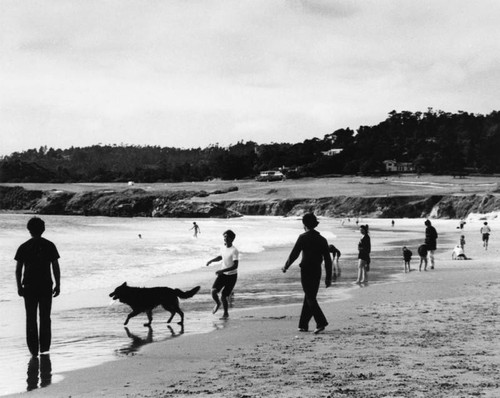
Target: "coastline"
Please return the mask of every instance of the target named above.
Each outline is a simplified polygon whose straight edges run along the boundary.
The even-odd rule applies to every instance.
[[[221,328],[207,334],[189,335],[145,346],[133,356],[91,368],[68,372],[61,382],[29,393],[31,397],[44,396],[58,397],[77,396],[123,396],[140,397],[204,395],[227,396],[306,396],[310,395],[357,396],[367,389],[380,391],[371,396],[383,396],[405,388],[420,392],[425,396],[454,396],[480,390],[494,396],[500,392],[491,375],[498,370],[500,352],[491,349],[495,333],[493,321],[499,296],[498,273],[495,264],[499,249],[483,252],[470,240],[468,253],[473,259],[469,261],[451,261],[448,251],[438,252],[436,271],[400,274],[386,282],[351,290],[348,297],[336,301],[322,300],[322,307],[331,323],[326,332],[318,336],[296,333],[296,327],[300,306],[296,304],[233,310],[229,321]],[[441,227],[443,243],[457,234],[453,222],[442,222]],[[268,261],[283,263],[284,249],[273,252]],[[463,335],[458,326],[474,325],[473,334]],[[421,238],[422,230],[420,226],[409,234],[416,239]],[[457,361],[465,364],[458,372],[449,367]],[[467,374],[466,384],[450,373]],[[446,351],[446,355],[434,355],[431,348]],[[394,231],[388,230],[387,239],[394,242]],[[465,338],[473,341],[472,348],[462,344]],[[301,372],[311,376],[312,381],[305,383]],[[396,225],[403,223],[418,224],[405,220],[397,220]],[[468,371],[465,362],[474,364]],[[471,349],[475,352],[466,356],[465,352]],[[418,382],[411,377],[418,373]],[[437,382],[445,376],[446,383]]]

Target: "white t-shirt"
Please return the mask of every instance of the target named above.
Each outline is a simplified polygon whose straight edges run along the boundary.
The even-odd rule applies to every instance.
[[[492,231],[491,230],[490,227],[486,225],[486,226],[481,227],[480,232],[483,234],[489,233],[488,234]]]
[[[236,247],[234,246],[229,247],[229,248],[224,246],[221,250],[220,254],[222,258],[222,262],[221,269],[222,270],[232,267],[235,261],[239,260],[239,253]],[[224,272],[225,275],[233,275],[237,274],[237,269],[232,270],[227,272]]]

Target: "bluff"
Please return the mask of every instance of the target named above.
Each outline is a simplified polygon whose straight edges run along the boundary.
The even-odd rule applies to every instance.
[[[296,216],[313,210],[317,215],[332,217],[354,217],[359,216],[377,218],[465,218],[472,213],[488,213],[500,211],[500,197],[492,194],[478,195],[443,195],[364,197],[338,196],[313,199],[223,200],[211,198],[219,192],[208,193],[204,191],[150,192],[139,189],[130,189],[121,191],[107,190],[100,190],[77,193],[62,191],[42,191],[26,190],[21,187],[8,187],[0,186],[0,210],[6,210],[48,214],[123,217],[153,217],[226,218],[253,215]]]

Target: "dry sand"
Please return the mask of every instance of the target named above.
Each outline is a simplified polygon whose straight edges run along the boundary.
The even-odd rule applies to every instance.
[[[147,345],[135,356],[96,367],[67,373],[61,382],[18,396],[37,397],[185,397],[189,396],[246,397],[500,397],[500,351],[498,321],[498,303],[500,299],[499,264],[494,232],[488,252],[482,249],[478,232],[480,221],[466,225],[467,239],[466,253],[473,259],[468,261],[451,261],[451,243],[448,250],[444,249],[445,242],[453,242],[457,239],[456,221],[437,221],[441,244],[436,257],[436,269],[431,271],[404,273],[387,282],[354,289],[350,297],[340,302],[323,302],[322,307],[331,324],[323,334],[300,333],[296,330],[300,308],[296,305],[231,311],[231,318],[223,328],[207,334],[183,336],[166,342]],[[422,222],[418,220],[396,220],[396,226],[404,225],[418,240],[423,236]],[[500,231],[500,223],[492,222],[493,231]],[[388,232],[384,239],[388,242],[395,237]],[[418,265],[414,256],[413,269]]]

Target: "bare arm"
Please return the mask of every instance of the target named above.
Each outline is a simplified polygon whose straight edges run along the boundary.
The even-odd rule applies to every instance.
[[[221,257],[220,255],[212,259],[207,262],[206,266],[208,266],[213,262],[217,262],[222,260],[222,255]]]
[[[57,259],[52,261],[52,267],[55,280],[55,286],[53,290],[53,297],[57,297],[60,293],[60,268],[58,260]]]
[[[16,272],[15,270],[17,286],[18,294],[19,296],[23,296],[22,276],[23,262],[19,261],[17,261],[16,266]]]

